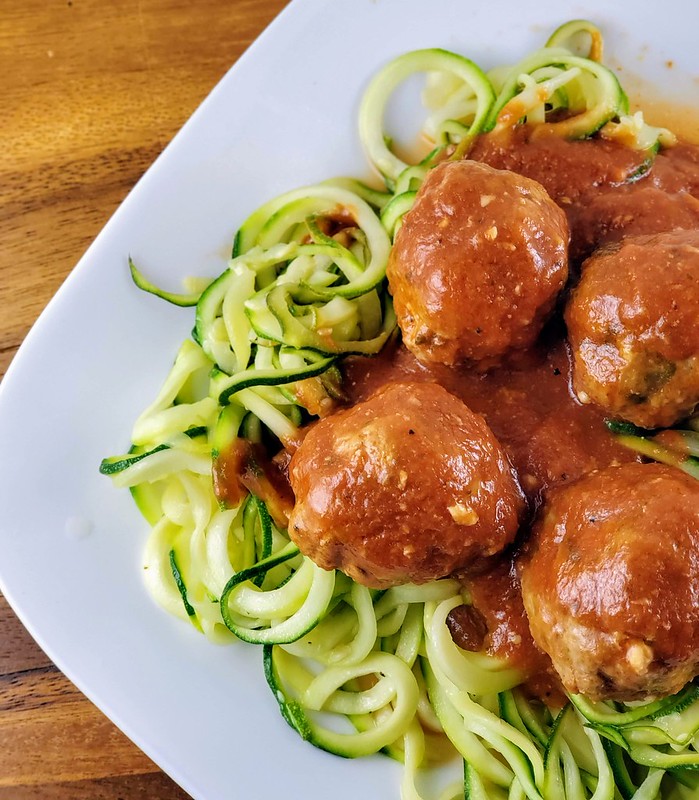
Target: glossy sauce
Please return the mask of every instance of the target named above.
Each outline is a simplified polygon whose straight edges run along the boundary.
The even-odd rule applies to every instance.
[[[537,346],[512,358],[509,364],[481,373],[466,366],[450,367],[422,364],[403,346],[394,342],[374,358],[349,358],[344,365],[344,388],[352,404],[365,399],[386,383],[401,381],[436,382],[458,397],[470,408],[483,416],[508,454],[520,477],[521,484],[534,511],[549,487],[570,481],[594,469],[634,459],[634,455],[616,443],[605,426],[603,413],[592,406],[583,406],[573,397],[570,387],[570,357],[560,326],[553,324],[546,332]]]
[[[613,699],[627,702],[674,694],[699,673],[699,484],[695,478],[671,466],[657,463],[632,463],[590,474],[574,484],[550,491],[544,512],[536,520],[533,537],[519,566],[524,604],[535,640],[549,653],[569,691],[583,694],[591,700]]]
[[[438,382],[473,410],[483,415],[515,466],[533,513],[541,503],[547,489],[574,480],[586,473],[610,464],[636,460],[635,454],[616,443],[604,424],[604,415],[594,407],[581,405],[573,396],[570,387],[570,358],[561,327],[554,323],[546,332],[537,346],[513,359],[509,364],[481,373],[467,367],[454,368],[422,364],[403,346],[394,342],[374,358],[349,358],[344,365],[344,387],[352,404],[364,400],[386,383],[405,380]],[[514,662],[528,677],[526,685],[533,694],[556,704],[562,695],[549,658],[536,647],[530,633],[514,562],[511,556],[497,563],[493,569],[480,575],[464,577],[464,581],[488,628],[483,647],[488,654]]]
[[[490,560],[515,540],[526,511],[526,503],[505,452],[481,417],[436,383],[397,381],[385,386],[368,400],[315,423],[290,462],[289,475],[296,502],[288,527],[289,536],[303,553],[324,569],[339,569],[359,583],[378,589],[406,583],[423,583]]]
[[[528,620],[523,604],[520,581],[514,559],[503,559],[489,572],[469,578],[467,585],[473,603],[485,620],[488,632],[484,640],[484,649],[491,655],[515,663],[527,677],[524,686],[531,694],[544,700],[551,706],[564,706],[565,696],[550,658],[535,645],[530,632]]]
[[[596,469],[638,459],[634,454],[617,444],[605,426],[603,413],[591,405],[581,405],[571,391],[571,358],[562,320],[557,313],[534,347],[510,357],[509,361],[484,373],[472,368],[422,364],[396,340],[374,358],[348,358],[344,364],[344,388],[351,404],[365,399],[386,383],[403,380],[436,382],[460,398],[469,408],[483,415],[514,464],[534,515],[550,488],[570,482]],[[683,143],[658,155],[651,163],[635,152],[602,140],[567,142],[549,137],[533,138],[525,128],[519,128],[505,137],[482,136],[470,156],[497,167],[514,170],[540,181],[567,214],[572,233],[571,256],[578,265],[599,245],[616,241],[628,235],[699,226],[699,148]],[[488,629],[483,641],[487,653],[512,661],[528,676],[526,687],[535,695],[554,703],[561,702],[560,685],[547,655],[539,651],[532,639],[522,601],[515,554],[508,554],[487,573],[463,578]],[[458,644],[458,625],[451,628]]]
[[[579,263],[600,245],[618,241],[625,236],[699,227],[699,148],[683,142],[662,151],[655,157],[603,139],[568,141],[552,135],[535,136],[536,129],[521,126],[513,130],[483,135],[475,144],[471,157],[501,169],[513,170],[539,181],[567,214],[571,232],[570,256],[573,263]]]

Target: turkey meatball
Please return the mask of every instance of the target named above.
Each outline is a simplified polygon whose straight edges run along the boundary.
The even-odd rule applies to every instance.
[[[581,402],[594,402],[612,415],[646,428],[669,426],[691,413],[699,402],[699,230],[679,230],[660,234],[637,236],[600,250],[584,262],[582,277],[567,306],[566,315],[570,342],[574,355],[574,389]]]
[[[568,275],[567,247],[570,233],[564,212],[554,203],[539,183],[517,174],[472,161],[444,162],[429,172],[397,234],[386,271],[405,345],[421,360],[452,365],[462,361],[493,363],[511,349],[525,348],[535,341]]]
[[[552,491],[537,522],[521,567],[523,599],[535,643],[548,653],[566,689],[592,699],[637,700],[675,693],[699,673],[699,481],[674,468],[658,464],[629,463],[589,474],[573,484]]]
[[[430,383],[398,383],[385,386],[366,401],[319,421],[311,427],[290,463],[290,478],[296,501],[289,523],[289,535],[302,551],[324,569],[338,568],[360,583],[381,588],[408,582],[421,583],[445,576],[500,551],[514,539],[525,504],[513,468],[485,421],[439,385]]]

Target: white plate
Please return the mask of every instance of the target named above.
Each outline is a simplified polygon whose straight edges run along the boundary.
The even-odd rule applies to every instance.
[[[260,651],[251,646],[215,647],[188,626],[156,609],[144,590],[138,566],[147,530],[125,491],[118,491],[96,471],[102,457],[126,448],[133,418],[154,395],[179,344],[192,327],[192,315],[137,291],[126,270],[127,252],[159,283],[177,290],[183,275],[220,273],[237,224],[260,203],[282,191],[339,174],[368,175],[356,134],[356,105],[369,76],[389,58],[411,48],[437,46],[458,50],[487,67],[517,58],[541,44],[556,24],[582,15],[600,22],[607,36],[607,52],[630,73],[644,74],[658,87],[671,87],[677,101],[698,105],[696,32],[699,28],[699,4],[673,0],[656,3],[554,0],[466,2],[462,0],[295,0],[225,78],[124,202],[34,327],[9,370],[0,390],[0,552],[1,588],[30,631],[58,666],[134,741],[197,800],[227,798],[397,798],[400,768],[381,757],[352,763],[314,750],[285,725],[263,680]]]

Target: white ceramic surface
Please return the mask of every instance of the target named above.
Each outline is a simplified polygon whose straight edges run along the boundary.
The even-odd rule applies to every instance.
[[[142,586],[139,564],[147,529],[126,491],[118,491],[96,470],[102,457],[127,448],[132,421],[158,389],[179,344],[192,327],[192,315],[139,292],[131,283],[125,263],[128,252],[155,281],[176,291],[184,274],[215,275],[223,269],[236,226],[255,206],[284,190],[339,174],[368,175],[356,134],[356,112],[360,94],[370,75],[389,58],[411,48],[439,46],[465,53],[485,67],[515,59],[543,43],[549,31],[567,19],[584,16],[599,22],[607,37],[607,53],[628,72],[643,75],[680,102],[699,105],[697,31],[699,27],[699,4],[676,0],[657,3],[557,0],[485,0],[295,0],[228,74],[132,192],[75,269],[28,336],[0,388],[0,587],[38,642],[75,683],[196,800],[296,798],[398,798],[400,767],[381,757],[354,763],[319,752],[305,743],[283,722],[263,680],[260,651],[247,645],[219,648],[154,606]]]

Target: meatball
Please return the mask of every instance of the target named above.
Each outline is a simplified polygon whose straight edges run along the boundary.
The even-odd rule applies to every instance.
[[[289,535],[302,551],[324,569],[338,568],[362,584],[381,588],[408,582],[421,583],[445,576],[500,551],[514,539],[524,507],[523,496],[510,463],[485,421],[439,385],[430,383],[398,383],[386,385],[366,401],[313,424],[290,463],[290,478],[296,501],[289,523]]]
[[[572,294],[566,310],[569,337],[574,356],[574,389],[581,402],[594,402],[612,415],[647,428],[668,426],[690,414],[699,402],[699,230],[679,230],[653,235],[636,236],[600,250],[584,263],[581,281]]]
[[[629,463],[589,474],[573,484],[553,490],[537,521],[520,568],[524,603],[535,643],[548,653],[567,690],[593,699],[638,700],[675,693],[699,673],[699,481],[674,468],[658,464]]]
[[[387,274],[405,344],[420,360],[452,365],[464,361],[493,363],[511,349],[526,348],[536,340],[568,275],[567,249],[569,234],[565,213],[553,202],[540,184],[517,174],[472,161],[445,162],[433,169],[427,176],[399,230],[389,260]]]

